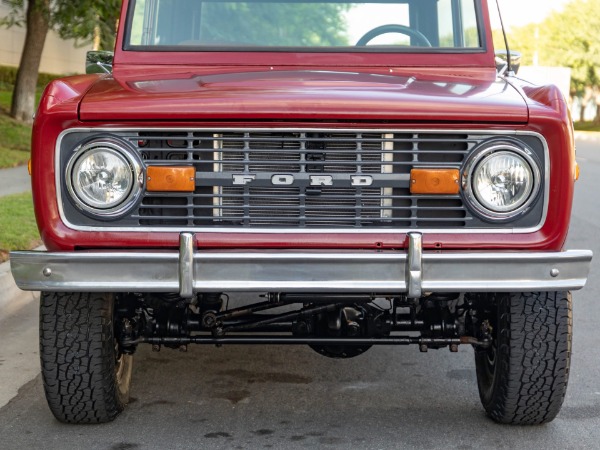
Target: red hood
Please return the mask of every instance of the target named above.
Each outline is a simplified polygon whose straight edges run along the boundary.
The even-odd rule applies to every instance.
[[[525,123],[528,119],[528,110],[524,100],[515,89],[487,73],[485,77],[462,76],[454,74],[433,76],[431,70],[413,71],[410,76],[401,75],[322,71],[267,71],[195,74],[188,69],[186,73],[145,75],[140,73],[99,80],[86,95],[80,107],[80,120],[85,121],[194,120],[254,120],[269,119],[292,120],[359,120],[429,122],[434,121],[468,122]]]

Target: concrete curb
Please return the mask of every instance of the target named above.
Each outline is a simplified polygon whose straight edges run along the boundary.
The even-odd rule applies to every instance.
[[[12,276],[10,269],[10,262],[6,262],[1,264],[0,265],[0,310],[1,310],[10,305],[19,295],[22,291],[17,287]]]
[[[580,131],[575,131],[575,139],[578,140],[590,142],[595,142],[600,143],[600,132]]]
[[[17,286],[12,275],[10,268],[10,261],[0,264],[0,319],[4,315],[12,310],[16,307],[22,306],[23,302],[29,301],[33,297],[21,295],[25,293],[25,291],[20,290]],[[45,246],[40,246],[34,249],[36,251],[44,251],[46,250]]]

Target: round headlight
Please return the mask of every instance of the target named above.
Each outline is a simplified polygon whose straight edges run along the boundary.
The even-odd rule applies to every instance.
[[[468,160],[464,172],[464,180],[463,185],[467,201],[474,210],[485,218],[497,220],[510,219],[527,210],[528,206],[534,201],[539,191],[541,182],[540,169],[529,150],[512,143],[497,142],[486,146],[472,155]]]
[[[128,208],[139,195],[141,188],[140,177],[141,167],[137,160],[132,157],[132,153],[118,142],[107,141],[93,141],[81,147],[73,157],[69,163],[67,171],[67,185],[72,196],[78,205],[84,210],[95,214],[107,216],[118,214]]]
[[[488,156],[475,167],[472,181],[473,191],[478,201],[486,208],[492,211],[503,213],[513,211],[523,205],[528,199],[533,191],[534,177],[530,165],[519,155],[511,152],[501,151]]]

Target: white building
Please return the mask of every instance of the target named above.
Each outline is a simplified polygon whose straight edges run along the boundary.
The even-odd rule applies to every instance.
[[[550,84],[556,85],[560,90],[565,98],[570,99],[571,68],[563,67],[545,67],[536,65],[534,66],[521,66],[518,72],[518,77],[540,86]]]
[[[64,41],[55,32],[50,31],[47,36],[40,66],[40,72],[55,74],[72,74],[85,72],[85,60],[86,52],[92,49],[92,44],[77,48],[74,40]],[[0,27],[0,65],[11,66],[17,67],[19,65],[25,38],[25,28],[15,26],[10,28]],[[6,17],[10,11],[10,7],[3,1],[0,1],[0,17]]]

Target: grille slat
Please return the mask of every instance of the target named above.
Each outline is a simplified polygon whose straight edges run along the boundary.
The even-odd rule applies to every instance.
[[[465,157],[483,138],[462,133],[425,133],[365,131],[253,130],[180,131],[130,133],[126,136],[146,160],[147,164],[158,165],[194,164],[197,171],[197,187],[195,193],[147,193],[137,211],[129,217],[143,224],[179,227],[183,226],[252,227],[264,228],[281,226],[295,228],[324,227],[387,228],[444,227],[457,228],[466,227],[472,219],[458,195],[438,195],[416,196],[409,192],[408,174],[413,167],[426,168],[460,168]]]

